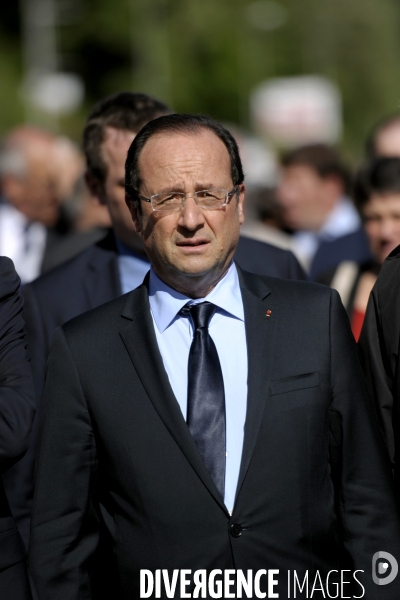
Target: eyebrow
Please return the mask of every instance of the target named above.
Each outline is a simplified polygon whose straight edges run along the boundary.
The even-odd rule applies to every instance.
[[[184,192],[184,185],[182,183],[167,187],[166,187],[157,191],[157,193]],[[194,187],[195,191],[199,191],[206,190],[215,187],[218,187],[214,185],[216,184],[210,183],[205,183],[207,184],[200,183],[196,183]]]

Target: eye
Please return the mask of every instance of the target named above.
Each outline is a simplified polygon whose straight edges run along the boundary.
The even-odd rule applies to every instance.
[[[212,188],[213,189],[203,190],[197,192],[197,197],[200,198],[204,199],[219,200],[222,196],[223,198],[224,194],[223,190]]]
[[[170,192],[168,193],[158,194],[153,197],[153,201],[158,205],[162,204],[163,205],[182,203],[182,193],[178,192]]]

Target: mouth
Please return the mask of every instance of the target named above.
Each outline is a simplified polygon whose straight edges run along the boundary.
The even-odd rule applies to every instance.
[[[210,243],[210,241],[204,238],[198,238],[194,239],[185,239],[178,242],[176,244],[179,248],[185,251],[192,252],[200,252],[204,250]]]

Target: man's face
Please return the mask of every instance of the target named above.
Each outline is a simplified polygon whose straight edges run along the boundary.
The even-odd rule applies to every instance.
[[[107,205],[110,215],[113,228],[118,238],[127,245],[135,247],[138,242],[131,216],[125,202],[125,163],[128,150],[135,136],[133,132],[107,127],[105,138],[101,146],[101,151],[103,160],[106,166],[106,178],[104,184],[104,188],[100,199]]]
[[[291,165],[283,169],[280,183],[277,189],[277,199],[282,212],[282,217],[286,226],[294,231],[303,230],[318,231],[323,224],[334,204],[338,200],[340,192],[336,183],[332,179],[320,177],[318,173],[306,165]]]
[[[374,194],[363,208],[362,213],[365,228],[369,241],[372,252],[379,264],[382,264],[385,259],[392,250],[400,244],[400,193],[390,193],[384,195]]]
[[[39,139],[27,143],[25,151],[27,170],[26,177],[18,178],[13,175],[6,175],[2,183],[4,194],[13,205],[31,221],[40,222],[47,226],[54,226],[59,217],[59,201],[56,190],[56,174],[52,159],[53,141]]]
[[[157,275],[170,286],[188,295],[202,297],[212,289],[228,269],[238,241],[240,225],[243,221],[244,186],[240,186],[239,200],[234,195],[227,206],[212,210],[204,210],[197,206],[192,195],[187,197],[184,207],[173,213],[154,212],[149,202],[141,201],[142,214],[137,209],[133,209],[132,216],[144,242],[145,249]],[[139,193],[146,197],[165,191],[177,191],[191,194],[195,192],[213,187],[231,191],[233,187],[229,154],[223,142],[211,131],[205,129],[197,134],[156,134],[147,141],[139,157],[139,168],[142,185]]]

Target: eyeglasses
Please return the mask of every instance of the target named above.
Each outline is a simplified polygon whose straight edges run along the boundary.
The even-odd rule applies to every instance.
[[[212,188],[191,193],[175,192],[168,192],[155,194],[148,198],[138,194],[141,199],[152,204],[152,211],[169,212],[174,212],[179,210],[185,205],[185,201],[188,196],[193,197],[197,205],[201,208],[207,210],[211,210],[221,208],[229,203],[232,197],[240,191],[237,185],[229,193],[226,189]]]

